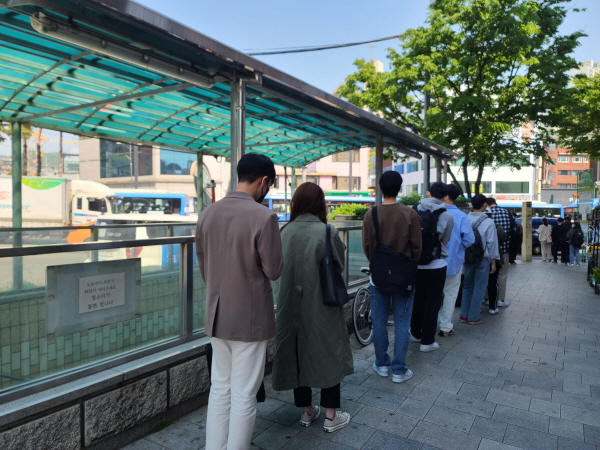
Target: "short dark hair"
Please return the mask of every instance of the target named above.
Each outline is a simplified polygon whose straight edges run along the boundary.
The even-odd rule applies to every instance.
[[[461,194],[462,193],[460,187],[454,184],[447,184],[446,187],[449,199],[454,202]]]
[[[558,223],[560,223],[564,222],[564,219],[561,217],[560,216],[557,220]]]
[[[497,205],[496,200],[492,197],[487,197],[486,202],[488,206],[490,206]]]
[[[483,205],[487,203],[488,205],[490,204],[487,202],[487,198],[482,194],[477,194],[471,198],[471,203],[474,209],[481,209]]]
[[[565,221],[570,222],[571,220],[571,216],[567,216],[565,219]]]
[[[258,179],[266,176],[271,183],[275,180],[276,174],[274,164],[271,159],[264,155],[256,153],[247,153],[239,161],[237,166],[238,182],[254,183]]]
[[[429,187],[428,191],[430,192],[431,196],[439,200],[440,200],[447,196],[448,194],[447,185],[441,182],[433,182]]]
[[[383,173],[379,181],[379,185],[384,197],[389,198],[391,197],[396,198],[402,186],[403,180],[401,176],[398,172],[389,170]]]

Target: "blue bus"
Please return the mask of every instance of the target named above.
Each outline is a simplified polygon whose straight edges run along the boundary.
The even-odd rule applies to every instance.
[[[532,213],[533,217],[548,218],[553,218],[564,217],[564,207],[560,204],[553,204],[538,202],[532,202]],[[517,217],[522,217],[522,201],[516,201],[496,200],[498,206],[506,209]]]
[[[189,215],[188,210],[188,195],[181,193],[175,193],[159,192],[148,190],[140,190],[118,189],[115,190],[115,195],[122,198],[122,206],[121,211],[125,213],[152,214],[163,214],[184,216]]]

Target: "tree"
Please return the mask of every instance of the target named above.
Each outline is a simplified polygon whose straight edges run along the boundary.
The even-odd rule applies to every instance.
[[[560,122],[558,129],[559,141],[562,146],[580,154],[587,154],[594,160],[600,159],[600,74],[593,77],[578,77],[573,80],[572,100],[555,112]]]
[[[569,11],[561,5],[571,0],[433,0],[429,7],[427,26],[407,31],[400,38],[400,50],[388,49],[390,72],[377,73],[372,65],[363,60],[356,61],[357,72],[349,76],[337,93],[354,104],[382,113],[383,117],[415,133],[420,134],[460,154],[460,165],[465,177],[467,196],[472,197],[467,168],[477,167],[476,193],[486,165],[507,165],[513,168],[529,165],[530,155],[546,157],[540,138],[548,133],[555,117],[549,112],[561,107],[565,100],[569,69],[578,67],[571,54],[583,33],[578,32],[563,36],[557,32]],[[535,138],[521,136],[519,130],[525,123],[534,122],[537,130]],[[423,99],[425,92],[430,95],[431,105],[423,118]],[[388,149],[388,156],[393,156],[393,149]]]

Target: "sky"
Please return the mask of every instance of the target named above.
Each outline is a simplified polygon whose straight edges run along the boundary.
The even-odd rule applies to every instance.
[[[137,0],[142,4],[164,15],[237,50],[246,51],[287,47],[313,46],[363,41],[401,34],[408,29],[424,25],[428,2],[424,0],[301,0],[227,0],[211,1],[189,0]],[[346,77],[355,71],[353,63],[358,58],[370,59],[372,50],[376,59],[386,62],[387,48],[397,46],[397,40],[376,43],[374,50],[367,44],[354,47],[314,52],[284,55],[258,56],[260,60],[327,92],[333,92]],[[600,0],[574,0],[568,4],[573,8],[587,8],[587,12],[570,14],[560,30],[564,34],[580,30],[588,34],[582,41],[573,56],[578,60],[600,60]],[[46,136],[52,140],[44,142],[44,152],[58,151],[58,132],[46,131]],[[0,143],[0,154],[10,154],[10,142]],[[65,135],[65,140],[74,141],[76,137]]]

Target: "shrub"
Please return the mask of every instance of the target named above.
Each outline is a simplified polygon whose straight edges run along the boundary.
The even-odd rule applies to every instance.
[[[365,214],[369,208],[368,206],[354,203],[346,203],[337,207],[329,214],[328,219],[333,221],[337,215],[345,215],[356,216],[358,220],[362,220]]]
[[[408,206],[419,205],[422,199],[420,195],[416,193],[413,193],[413,194],[406,196],[403,197],[400,202],[401,203]]]
[[[457,205],[464,204],[469,202],[469,200],[463,196],[460,196],[456,198],[455,203]]]

